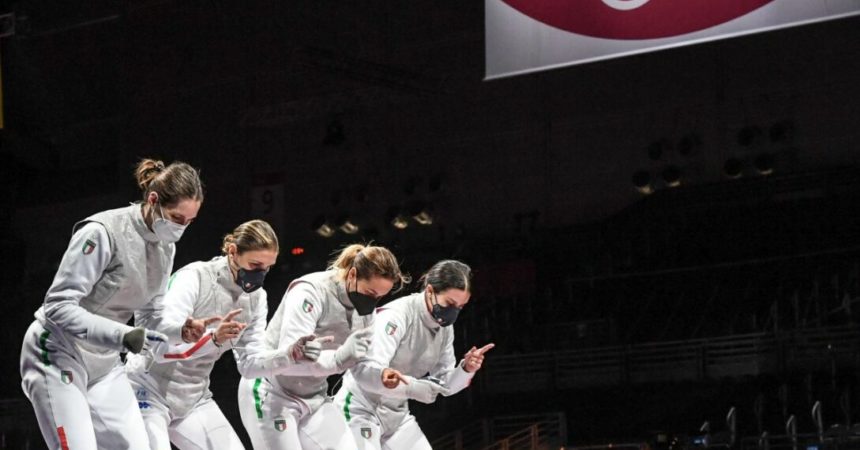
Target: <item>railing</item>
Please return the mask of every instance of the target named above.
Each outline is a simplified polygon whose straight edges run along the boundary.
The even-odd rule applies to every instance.
[[[491,439],[489,438],[490,428],[489,419],[483,419],[471,423],[453,432],[434,440],[431,444],[432,448],[438,450],[459,450],[477,448],[483,445]]]
[[[484,448],[484,450],[537,450],[540,443],[540,435],[539,424],[534,424],[510,436]]]
[[[643,442],[632,442],[628,443],[614,443],[594,445],[574,446],[563,447],[563,450],[645,450],[650,448],[650,444]]]
[[[540,450],[564,444],[564,440],[561,436],[561,431],[558,422],[544,421],[529,426],[489,446],[484,447],[484,450]]]
[[[590,349],[499,356],[488,358],[484,370],[484,387],[491,392],[515,392],[534,391],[646,382],[692,380],[777,372],[782,369],[819,369],[834,364],[860,366],[860,330],[855,325],[807,330],[803,330],[777,335],[762,333],[739,335],[717,338],[606,347]]]
[[[498,446],[500,442],[507,441],[511,446],[514,442],[519,443],[522,438],[521,433],[535,426],[539,442],[544,443],[549,442],[563,444],[567,438],[566,431],[566,419],[564,413],[546,413],[544,414],[520,415],[503,416],[484,419],[471,423],[460,429],[432,441],[431,445],[434,450],[450,450],[483,449],[495,441]],[[523,447],[506,447],[511,449]]]

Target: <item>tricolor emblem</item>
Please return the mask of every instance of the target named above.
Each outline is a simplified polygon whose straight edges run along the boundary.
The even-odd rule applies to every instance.
[[[397,326],[391,322],[388,322],[385,327],[385,332],[389,335],[393,335],[396,331],[397,330]]]
[[[92,253],[96,247],[96,243],[89,239],[87,239],[83,245],[82,250],[83,255],[88,255]]]
[[[277,431],[282,432],[287,428],[287,424],[285,419],[283,418],[278,418],[274,420],[274,427]]]
[[[62,370],[61,373],[61,380],[64,384],[68,384],[67,385],[72,383],[74,378],[72,372],[67,370]]]
[[[361,432],[361,436],[366,439],[370,439],[372,435],[372,431],[371,428],[367,427],[363,427],[360,431]]]
[[[312,304],[307,300],[304,300],[302,307],[303,311],[308,312],[312,312],[314,308]]]

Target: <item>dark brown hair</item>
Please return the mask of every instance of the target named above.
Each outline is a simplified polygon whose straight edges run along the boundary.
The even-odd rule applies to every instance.
[[[158,196],[159,205],[172,205],[184,199],[189,199],[202,201],[204,196],[203,191],[203,185],[199,176],[199,171],[184,162],[176,161],[167,166],[161,161],[150,159],[141,159],[138,164],[135,171],[135,176],[138,186],[143,193],[143,199],[146,200],[150,192],[155,192]]]

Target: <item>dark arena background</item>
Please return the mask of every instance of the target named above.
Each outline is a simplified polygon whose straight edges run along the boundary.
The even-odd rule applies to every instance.
[[[860,54],[860,17],[856,16],[508,78],[484,81],[484,5],[477,1],[438,1],[24,0],[1,3],[2,125],[0,140],[1,337],[7,357],[0,359],[0,450],[44,448],[32,408],[20,388],[19,360],[22,338],[50,284],[77,219],[139,199],[131,171],[140,157],[185,161],[201,169],[207,196],[198,218],[178,244],[174,268],[219,254],[221,237],[242,221],[263,217],[275,227],[282,247],[278,262],[266,280],[271,315],[292,278],[324,268],[331,254],[346,243],[371,241],[389,247],[415,278],[440,258],[459,258],[475,270],[473,297],[454,326],[458,356],[473,345],[496,343],[469,389],[428,406],[412,402],[413,411],[435,449],[670,449],[714,447],[748,450],[860,448]],[[218,362],[210,380],[216,401],[250,449],[236,406],[239,376],[230,355]]]

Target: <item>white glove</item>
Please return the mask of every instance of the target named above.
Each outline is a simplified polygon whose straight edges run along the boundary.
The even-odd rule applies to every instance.
[[[367,353],[373,331],[372,328],[368,327],[357,331],[348,336],[344,343],[336,350],[335,357],[336,363],[340,371],[346,370],[359,362]]]
[[[406,387],[406,394],[408,398],[427,404],[434,403],[438,394],[446,392],[446,388],[443,384],[427,379],[416,379],[409,376],[409,381]]]
[[[293,361],[298,361],[303,359],[311,361],[316,361],[319,357],[322,350],[322,344],[333,341],[333,337],[324,337],[318,338],[314,335],[308,335],[300,338],[292,345],[288,348],[288,353]]]

